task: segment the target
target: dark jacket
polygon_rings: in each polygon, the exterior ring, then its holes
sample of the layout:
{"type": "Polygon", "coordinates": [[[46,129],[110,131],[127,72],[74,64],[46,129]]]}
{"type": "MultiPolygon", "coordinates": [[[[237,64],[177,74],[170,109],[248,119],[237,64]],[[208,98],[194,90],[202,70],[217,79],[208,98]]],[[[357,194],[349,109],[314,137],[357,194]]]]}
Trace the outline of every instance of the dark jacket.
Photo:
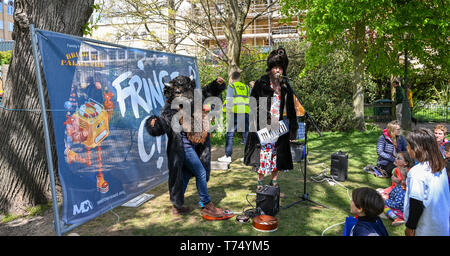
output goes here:
{"type": "Polygon", "coordinates": [[[357,223],[354,226],[351,231],[350,236],[389,236],[387,231],[383,223],[379,217],[374,218],[370,218],[363,216],[364,217],[359,216],[357,223]]]}
{"type": "MultiPolygon", "coordinates": [[[[183,183],[184,147],[181,133],[173,131],[171,127],[171,123],[172,117],[179,111],[172,109],[170,104],[166,104],[164,107],[160,116],[152,116],[148,118],[145,127],[149,134],[153,136],[160,136],[166,133],[168,138],[167,152],[169,175],[168,184],[171,203],[178,208],[182,207],[184,203],[183,183]],[[150,121],[156,118],[156,121],[154,127],[150,127],[150,121]]],[[[208,134],[206,141],[202,144],[195,145],[195,150],[198,155],[201,162],[206,170],[207,180],[208,182],[210,175],[211,149],[209,136],[208,134]]],[[[215,80],[202,89],[203,93],[203,97],[216,96],[222,92],[219,90],[213,90],[214,92],[210,93],[211,88],[216,86],[225,89],[225,86],[220,86],[215,80]]]]}
{"type": "Polygon", "coordinates": [[[399,85],[399,86],[396,87],[395,100],[395,104],[402,104],[403,102],[404,96],[404,92],[403,87],[399,85]]]}
{"type": "MultiPolygon", "coordinates": [[[[252,126],[259,130],[265,127],[259,127],[258,121],[259,119],[259,97],[267,97],[267,122],[270,123],[271,118],[271,114],[270,112],[274,91],[270,86],[270,79],[268,75],[264,75],[260,79],[256,81],[250,96],[256,99],[256,113],[252,113],[250,109],[250,131],[248,135],[245,147],[244,163],[249,166],[259,167],[260,163],[260,152],[261,146],[256,132],[252,132],[252,126]]],[[[290,139],[296,139],[298,126],[294,104],[293,92],[286,86],[287,80],[283,84],[282,82],[281,91],[280,120],[282,117],[282,111],[286,105],[287,118],[289,121],[289,132],[279,137],[276,143],[277,155],[277,170],[293,169],[292,155],[290,149],[290,139]]]]}
{"type": "MultiPolygon", "coordinates": [[[[389,164],[390,163],[394,163],[395,159],[394,150],[394,145],[392,140],[387,133],[387,129],[383,129],[383,133],[379,138],[377,144],[377,151],[378,157],[377,164],[378,166],[382,165],[385,166],[389,164]]],[[[397,140],[397,146],[395,149],[396,152],[407,151],[407,146],[406,141],[404,137],[400,135],[397,140]]]]}

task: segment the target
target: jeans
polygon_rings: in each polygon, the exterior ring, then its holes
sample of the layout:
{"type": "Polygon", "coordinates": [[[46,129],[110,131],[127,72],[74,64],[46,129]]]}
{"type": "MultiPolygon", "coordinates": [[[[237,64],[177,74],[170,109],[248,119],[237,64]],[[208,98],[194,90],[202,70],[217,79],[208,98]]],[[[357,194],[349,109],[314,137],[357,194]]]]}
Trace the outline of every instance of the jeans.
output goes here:
{"type": "Polygon", "coordinates": [[[239,127],[239,131],[245,130],[243,132],[243,136],[242,143],[245,144],[248,135],[249,125],[249,114],[236,114],[235,112],[234,117],[234,121],[233,128],[229,133],[228,131],[226,137],[226,141],[225,152],[226,156],[230,156],[232,155],[232,151],[234,134],[238,129],[238,120],[243,118],[244,117],[245,122],[245,126],[244,129],[241,127],[239,127]]]}
{"type": "Polygon", "coordinates": [[[183,169],[183,173],[184,177],[183,182],[183,195],[187,188],[190,178],[191,174],[195,175],[196,181],[196,185],[198,193],[200,198],[200,202],[204,205],[208,204],[210,202],[210,198],[208,193],[206,169],[205,169],[193,147],[184,147],[185,154],[184,152],[185,159],[183,169]]]}

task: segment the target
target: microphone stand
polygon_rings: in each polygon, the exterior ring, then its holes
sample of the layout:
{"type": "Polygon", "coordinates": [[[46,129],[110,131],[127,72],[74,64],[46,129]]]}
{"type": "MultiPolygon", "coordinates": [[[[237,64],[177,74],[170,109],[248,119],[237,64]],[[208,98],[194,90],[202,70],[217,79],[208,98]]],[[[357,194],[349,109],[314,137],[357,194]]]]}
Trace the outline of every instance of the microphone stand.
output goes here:
{"type": "MultiPolygon", "coordinates": [[[[305,146],[304,150],[305,154],[304,161],[304,178],[303,176],[304,188],[303,194],[300,199],[300,200],[294,202],[282,208],[285,209],[289,208],[296,204],[306,201],[329,209],[329,207],[322,204],[309,199],[309,195],[307,194],[306,187],[306,181],[307,159],[307,151],[308,153],[307,146],[307,128],[305,124],[304,139],[305,146]]],[[[291,79],[285,76],[280,76],[284,79],[286,79],[282,84],[284,83],[287,87],[293,94],[298,100],[304,109],[305,111],[306,118],[309,119],[319,134],[320,138],[322,135],[314,120],[309,114],[307,110],[305,108],[300,98],[295,92],[291,86],[288,81],[291,79]]]]}

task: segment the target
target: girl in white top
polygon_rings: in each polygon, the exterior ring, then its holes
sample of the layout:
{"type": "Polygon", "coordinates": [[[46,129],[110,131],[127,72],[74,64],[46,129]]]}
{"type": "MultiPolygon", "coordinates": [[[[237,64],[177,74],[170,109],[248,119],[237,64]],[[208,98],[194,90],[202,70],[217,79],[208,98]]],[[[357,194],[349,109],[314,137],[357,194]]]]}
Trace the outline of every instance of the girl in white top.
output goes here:
{"type": "Polygon", "coordinates": [[[450,194],[448,173],[445,167],[445,163],[436,140],[432,131],[428,129],[421,128],[407,134],[406,138],[408,152],[412,158],[417,160],[418,164],[411,168],[407,176],[404,214],[406,222],[406,227],[405,234],[408,236],[450,236],[450,194]]]}

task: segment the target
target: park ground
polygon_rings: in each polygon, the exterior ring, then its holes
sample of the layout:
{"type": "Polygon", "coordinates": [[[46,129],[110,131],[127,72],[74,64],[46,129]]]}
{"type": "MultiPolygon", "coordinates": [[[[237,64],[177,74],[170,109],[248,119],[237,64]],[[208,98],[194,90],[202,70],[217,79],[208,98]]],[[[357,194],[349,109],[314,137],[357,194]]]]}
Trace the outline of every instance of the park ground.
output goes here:
{"type": "MultiPolygon", "coordinates": [[[[307,202],[303,202],[287,209],[283,209],[278,213],[279,227],[277,231],[272,233],[262,233],[254,230],[250,224],[239,224],[234,218],[224,221],[212,222],[204,221],[200,215],[200,209],[195,205],[198,200],[194,179],[190,182],[186,195],[186,204],[194,209],[190,215],[172,217],[166,182],[147,192],[156,196],[138,208],[118,207],[63,235],[98,236],[129,236],[136,235],[169,236],[237,235],[257,236],[261,235],[286,236],[316,236],[325,235],[338,236],[342,234],[343,225],[339,224],[348,216],[351,191],[357,187],[368,186],[373,188],[386,187],[390,184],[389,180],[375,177],[363,172],[362,168],[368,164],[376,164],[376,143],[380,130],[386,124],[380,123],[371,131],[360,133],[325,133],[321,138],[314,132],[310,137],[310,151],[306,187],[310,198],[331,208],[327,209],[307,202]],[[349,176],[346,181],[332,185],[327,182],[315,182],[311,178],[330,171],[330,154],[339,150],[349,153],[349,176]]],[[[238,144],[233,151],[233,161],[229,170],[213,170],[209,184],[211,197],[216,206],[230,209],[236,212],[241,212],[254,206],[254,197],[247,195],[255,192],[256,175],[239,160],[243,155],[243,145],[238,144]]],[[[48,205],[38,214],[32,214],[9,221],[0,223],[0,236],[55,236],[52,208],[48,205]]],[[[279,173],[281,189],[287,196],[279,201],[282,207],[299,199],[303,192],[303,172],[297,163],[292,171],[279,173]]],[[[404,226],[392,227],[389,220],[384,219],[383,221],[391,236],[403,236],[404,226]]],[[[224,154],[224,146],[213,146],[212,151],[212,161],[224,154]]],[[[433,128],[434,123],[420,123],[413,128],[422,127],[433,128]]]]}

